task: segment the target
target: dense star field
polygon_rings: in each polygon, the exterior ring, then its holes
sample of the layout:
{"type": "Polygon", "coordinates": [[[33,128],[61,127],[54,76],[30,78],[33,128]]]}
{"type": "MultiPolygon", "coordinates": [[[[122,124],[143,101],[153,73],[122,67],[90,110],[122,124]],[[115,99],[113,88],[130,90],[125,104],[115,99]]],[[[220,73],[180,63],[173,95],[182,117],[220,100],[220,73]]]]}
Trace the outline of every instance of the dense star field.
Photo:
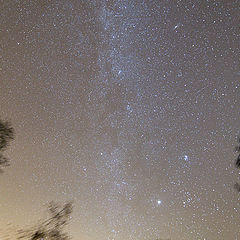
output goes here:
{"type": "Polygon", "coordinates": [[[240,240],[240,195],[232,186],[239,181],[239,172],[233,164],[237,156],[234,150],[240,130],[240,2],[232,0],[219,1],[115,0],[67,0],[0,0],[0,119],[11,121],[16,133],[15,141],[11,143],[6,154],[12,163],[0,176],[0,234],[2,238],[19,227],[32,225],[46,215],[46,204],[52,200],[64,203],[69,200],[74,200],[74,208],[68,231],[74,240],[153,240],[157,238],[176,240],[240,240]]]}

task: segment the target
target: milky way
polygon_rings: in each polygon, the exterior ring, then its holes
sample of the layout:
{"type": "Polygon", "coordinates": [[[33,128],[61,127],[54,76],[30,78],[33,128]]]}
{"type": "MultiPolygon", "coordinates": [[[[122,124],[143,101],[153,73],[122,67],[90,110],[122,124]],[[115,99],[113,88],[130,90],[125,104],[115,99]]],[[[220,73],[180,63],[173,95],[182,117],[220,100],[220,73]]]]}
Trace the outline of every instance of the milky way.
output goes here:
{"type": "Polygon", "coordinates": [[[68,229],[73,240],[128,239],[217,240],[240,239],[239,221],[240,196],[232,187],[239,179],[239,171],[233,166],[236,155],[234,151],[240,127],[240,58],[239,1],[93,1],[1,0],[0,5],[0,85],[1,119],[10,119],[16,132],[16,138],[7,151],[11,164],[0,177],[0,236],[6,234],[7,229],[34,224],[45,214],[46,204],[52,200],[62,202],[74,200],[73,215],[68,229]]]}

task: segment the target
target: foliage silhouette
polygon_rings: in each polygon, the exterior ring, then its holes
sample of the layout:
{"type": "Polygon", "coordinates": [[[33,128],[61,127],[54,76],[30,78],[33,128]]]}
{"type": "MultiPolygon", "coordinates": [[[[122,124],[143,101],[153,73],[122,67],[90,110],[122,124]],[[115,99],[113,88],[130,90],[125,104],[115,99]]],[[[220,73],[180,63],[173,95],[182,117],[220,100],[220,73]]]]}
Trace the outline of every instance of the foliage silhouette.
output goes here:
{"type": "Polygon", "coordinates": [[[50,218],[29,230],[20,230],[18,239],[41,240],[69,240],[70,238],[67,233],[64,232],[64,228],[68,223],[70,216],[72,212],[72,202],[67,203],[62,207],[59,205],[53,202],[51,202],[48,209],[50,214],[50,218]]]}
{"type": "Polygon", "coordinates": [[[239,146],[237,146],[235,150],[237,150],[235,151],[239,153],[239,154],[235,163],[236,167],[239,168],[240,168],[240,138],[239,136],[238,141],[239,146]]]}
{"type": "MultiPolygon", "coordinates": [[[[238,145],[235,150],[239,153],[237,158],[235,162],[235,166],[238,168],[240,168],[240,136],[238,139],[238,145]]],[[[239,192],[240,192],[240,184],[238,183],[237,182],[234,186],[235,189],[239,192]]]]}
{"type": "Polygon", "coordinates": [[[5,151],[9,144],[11,140],[13,140],[15,135],[13,127],[12,127],[10,122],[6,121],[4,121],[0,120],[0,173],[3,172],[2,167],[5,167],[9,165],[9,160],[3,155],[3,151],[5,151]]]}

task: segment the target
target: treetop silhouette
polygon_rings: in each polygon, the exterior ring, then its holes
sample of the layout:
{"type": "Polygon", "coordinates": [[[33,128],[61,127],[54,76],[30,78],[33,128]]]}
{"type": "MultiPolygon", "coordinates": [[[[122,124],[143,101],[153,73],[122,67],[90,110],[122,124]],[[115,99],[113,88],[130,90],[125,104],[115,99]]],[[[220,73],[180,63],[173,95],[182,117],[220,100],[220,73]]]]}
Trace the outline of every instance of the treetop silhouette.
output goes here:
{"type": "Polygon", "coordinates": [[[9,160],[3,155],[3,151],[5,151],[9,144],[11,140],[13,140],[15,135],[13,127],[12,127],[10,122],[6,121],[2,121],[0,118],[0,174],[3,170],[1,168],[9,165],[9,160]]]}

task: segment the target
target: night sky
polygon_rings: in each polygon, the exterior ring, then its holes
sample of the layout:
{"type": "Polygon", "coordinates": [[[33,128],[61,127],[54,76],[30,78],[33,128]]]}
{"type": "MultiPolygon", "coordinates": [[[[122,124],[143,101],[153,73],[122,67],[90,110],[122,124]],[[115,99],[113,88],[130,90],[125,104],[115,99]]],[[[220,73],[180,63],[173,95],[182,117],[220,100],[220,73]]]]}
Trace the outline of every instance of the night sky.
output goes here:
{"type": "Polygon", "coordinates": [[[233,187],[234,183],[240,181],[239,172],[233,165],[237,155],[234,151],[240,131],[240,0],[171,1],[163,0],[90,0],[0,0],[0,119],[11,121],[17,135],[6,152],[11,164],[0,177],[0,235],[3,239],[9,229],[33,225],[46,216],[47,203],[53,200],[62,203],[73,200],[74,208],[68,231],[74,240],[153,240],[157,238],[176,240],[240,240],[240,195],[233,187]]]}

